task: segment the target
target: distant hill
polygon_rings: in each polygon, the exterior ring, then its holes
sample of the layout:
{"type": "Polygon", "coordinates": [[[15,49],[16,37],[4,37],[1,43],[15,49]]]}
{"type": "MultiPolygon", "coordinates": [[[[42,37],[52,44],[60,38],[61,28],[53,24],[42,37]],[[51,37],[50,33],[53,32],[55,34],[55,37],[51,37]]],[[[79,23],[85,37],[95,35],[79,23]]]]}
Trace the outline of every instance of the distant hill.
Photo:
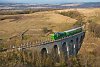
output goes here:
{"type": "Polygon", "coordinates": [[[54,5],[50,4],[32,4],[18,3],[0,3],[0,7],[1,11],[3,9],[10,9],[13,10],[11,9],[17,10],[30,9],[42,9],[40,8],[45,9],[45,8],[52,9],[60,9],[73,8],[99,8],[100,6],[100,2],[84,2],[82,3],[71,3],[57,4],[52,4],[54,5]]]}
{"type": "Polygon", "coordinates": [[[100,2],[87,2],[89,3],[84,3],[76,7],[85,8],[96,7],[100,7],[100,2]]]}

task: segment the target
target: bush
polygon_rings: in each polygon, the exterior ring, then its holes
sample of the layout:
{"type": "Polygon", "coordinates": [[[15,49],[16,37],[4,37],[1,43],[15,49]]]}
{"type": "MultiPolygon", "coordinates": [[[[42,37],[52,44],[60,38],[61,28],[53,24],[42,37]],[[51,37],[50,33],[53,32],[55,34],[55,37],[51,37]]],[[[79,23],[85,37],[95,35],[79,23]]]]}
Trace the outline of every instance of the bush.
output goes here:
{"type": "Polygon", "coordinates": [[[46,27],[43,28],[43,33],[48,33],[48,32],[52,33],[53,32],[52,29],[49,29],[46,27]]]}

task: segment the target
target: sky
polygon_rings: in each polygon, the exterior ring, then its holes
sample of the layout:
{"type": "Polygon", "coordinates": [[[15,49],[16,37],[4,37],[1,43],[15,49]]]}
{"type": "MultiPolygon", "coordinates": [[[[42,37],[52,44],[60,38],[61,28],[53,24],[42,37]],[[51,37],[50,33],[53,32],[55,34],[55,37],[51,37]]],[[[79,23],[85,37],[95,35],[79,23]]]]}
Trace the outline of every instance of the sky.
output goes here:
{"type": "Polygon", "coordinates": [[[52,4],[63,3],[76,2],[100,2],[100,0],[0,0],[0,3],[28,3],[41,4],[52,4]]]}

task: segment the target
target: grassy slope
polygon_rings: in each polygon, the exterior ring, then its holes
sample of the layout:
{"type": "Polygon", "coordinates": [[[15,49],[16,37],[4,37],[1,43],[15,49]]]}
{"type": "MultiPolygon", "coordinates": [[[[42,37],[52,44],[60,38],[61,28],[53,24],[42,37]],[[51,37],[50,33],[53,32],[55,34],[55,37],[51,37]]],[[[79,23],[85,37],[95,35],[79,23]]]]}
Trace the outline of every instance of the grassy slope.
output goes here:
{"type": "MultiPolygon", "coordinates": [[[[67,29],[72,26],[75,21],[76,23],[76,20],[72,19],[71,18],[60,15],[53,12],[39,12],[31,14],[16,15],[9,15],[11,16],[7,15],[9,16],[3,15],[4,16],[0,18],[5,18],[5,19],[0,21],[0,38],[7,38],[12,36],[17,35],[21,33],[27,29],[29,30],[32,29],[38,30],[44,28],[42,27],[46,27],[53,30],[54,32],[57,31],[63,31],[67,29]]],[[[33,33],[34,35],[34,30],[33,33]]]]}
{"type": "MultiPolygon", "coordinates": [[[[85,37],[84,42],[80,51],[79,54],[83,55],[84,59],[82,61],[88,61],[88,62],[85,62],[85,63],[87,63],[88,65],[91,65],[92,67],[100,67],[100,52],[99,53],[100,45],[99,45],[100,44],[100,38],[95,37],[93,33],[89,32],[87,32],[85,37]],[[96,61],[94,62],[94,61],[96,61]]],[[[84,11],[81,10],[81,12],[83,12],[85,16],[86,15],[86,20],[91,20],[92,19],[93,22],[96,23],[100,24],[100,8],[96,8],[96,9],[87,9],[84,11]]],[[[87,27],[88,27],[88,26],[87,27]]],[[[83,63],[84,63],[84,62],[83,63]]]]}

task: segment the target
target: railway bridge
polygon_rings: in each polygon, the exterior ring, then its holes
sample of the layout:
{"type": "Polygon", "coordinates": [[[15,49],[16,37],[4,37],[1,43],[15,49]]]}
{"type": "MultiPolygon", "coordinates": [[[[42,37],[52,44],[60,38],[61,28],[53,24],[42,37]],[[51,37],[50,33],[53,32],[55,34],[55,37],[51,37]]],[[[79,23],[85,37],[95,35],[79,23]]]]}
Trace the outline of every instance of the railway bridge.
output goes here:
{"type": "Polygon", "coordinates": [[[36,45],[32,45],[25,47],[24,46],[17,49],[24,50],[31,50],[32,52],[37,51],[38,53],[45,54],[43,53],[48,54],[49,54],[53,52],[54,53],[59,54],[57,55],[61,54],[61,52],[65,53],[63,54],[67,56],[73,55],[72,56],[77,54],[79,50],[81,47],[83,40],[85,36],[85,32],[83,30],[82,32],[75,34],[71,36],[65,37],[61,39],[48,42],[46,42],[40,43],[36,45]]]}

